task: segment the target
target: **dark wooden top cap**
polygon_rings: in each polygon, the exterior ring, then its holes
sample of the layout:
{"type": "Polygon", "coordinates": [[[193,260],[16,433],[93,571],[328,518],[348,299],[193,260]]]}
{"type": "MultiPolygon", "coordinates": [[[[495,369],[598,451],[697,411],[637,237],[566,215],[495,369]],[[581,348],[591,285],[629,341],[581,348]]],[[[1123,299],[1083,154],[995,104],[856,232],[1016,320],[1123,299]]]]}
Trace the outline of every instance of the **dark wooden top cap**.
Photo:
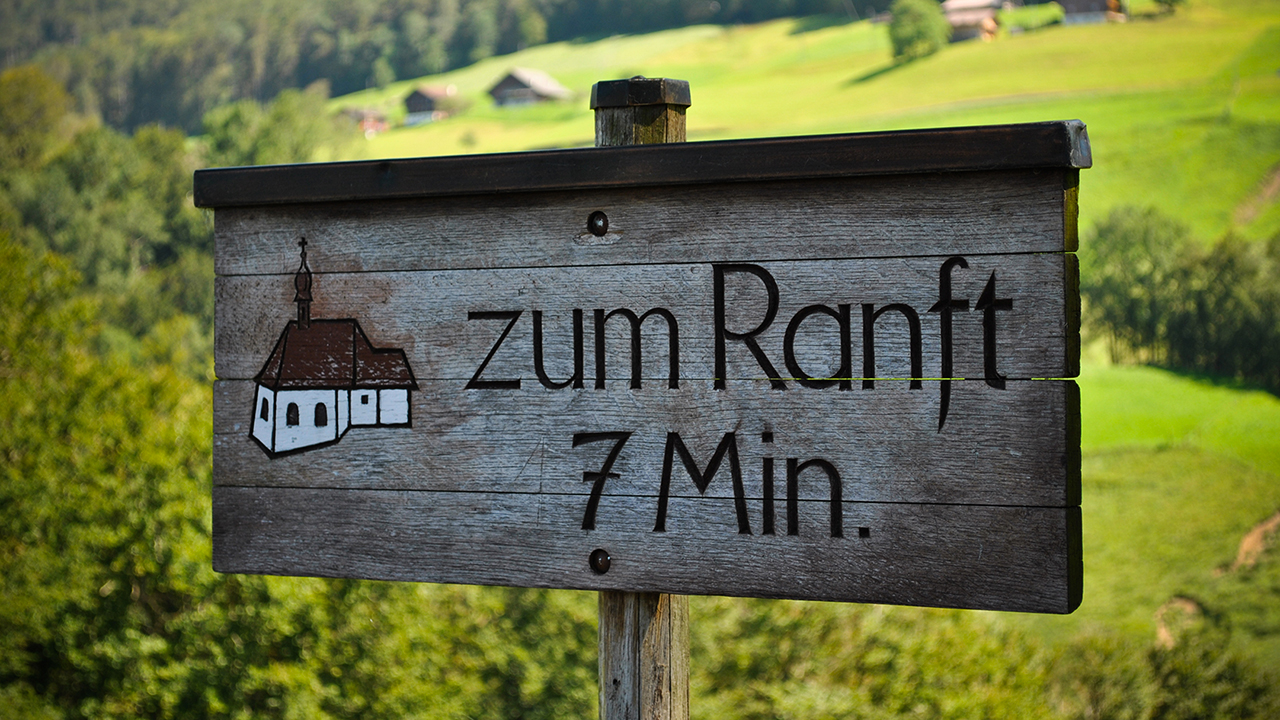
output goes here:
{"type": "Polygon", "coordinates": [[[1048,168],[1088,168],[1092,163],[1086,127],[1079,119],[1042,123],[707,142],[676,143],[499,154],[207,169],[195,172],[194,205],[205,208],[442,197],[512,193],[774,181],[886,175],[1048,168]]]}
{"type": "Polygon", "coordinates": [[[596,82],[593,86],[590,102],[591,109],[618,107],[628,107],[654,105],[671,105],[685,107],[691,106],[690,87],[688,81],[665,78],[647,78],[638,76],[628,79],[596,82]]]}

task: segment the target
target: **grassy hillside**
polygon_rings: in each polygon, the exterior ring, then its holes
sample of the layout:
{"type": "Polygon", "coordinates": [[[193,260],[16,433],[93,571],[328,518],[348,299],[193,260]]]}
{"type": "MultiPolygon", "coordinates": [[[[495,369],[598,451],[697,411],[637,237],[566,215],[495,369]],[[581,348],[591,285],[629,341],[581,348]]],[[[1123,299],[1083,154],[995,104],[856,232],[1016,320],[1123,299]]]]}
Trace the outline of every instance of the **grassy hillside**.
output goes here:
{"type": "MultiPolygon", "coordinates": [[[[593,123],[586,99],[593,81],[641,74],[689,79],[694,103],[688,114],[690,139],[701,140],[1082,118],[1089,126],[1096,166],[1081,175],[1082,227],[1121,204],[1153,205],[1185,222],[1206,242],[1231,230],[1256,239],[1280,234],[1280,3],[1248,0],[1193,0],[1174,16],[1107,25],[1052,27],[987,43],[963,42],[915,64],[891,66],[885,26],[809,18],[730,28],[703,26],[649,35],[547,45],[423,81],[455,85],[474,105],[458,117],[424,127],[394,130],[370,141],[357,152],[366,158],[509,151],[590,145],[593,123]],[[513,65],[548,70],[580,96],[572,102],[513,109],[494,109],[483,92],[513,65]]],[[[1082,375],[1086,591],[1083,606],[1071,617],[1000,615],[1000,619],[1055,641],[1100,628],[1147,640],[1154,637],[1157,609],[1174,596],[1192,597],[1211,611],[1230,614],[1238,642],[1280,667],[1280,562],[1232,571],[1241,538],[1280,509],[1280,401],[1271,395],[1234,389],[1149,368],[1113,366],[1097,360],[1086,363],[1082,375]]],[[[412,81],[333,100],[334,106],[381,106],[395,115],[412,81]]]]}
{"type": "Polygon", "coordinates": [[[922,61],[898,67],[890,65],[886,26],[813,17],[727,28],[703,26],[646,35],[541,46],[444,74],[334,99],[334,106],[377,106],[402,116],[399,101],[417,81],[454,85],[475,104],[460,116],[430,126],[392,130],[353,151],[364,158],[495,152],[590,145],[593,126],[587,100],[592,82],[637,74],[689,79],[694,102],[688,116],[690,140],[702,140],[1079,118],[1089,125],[1096,166],[1082,178],[1082,220],[1085,226],[1118,204],[1152,204],[1190,224],[1196,235],[1208,241],[1233,228],[1249,237],[1267,237],[1280,231],[1276,175],[1280,153],[1280,4],[1247,0],[1195,0],[1173,17],[1119,24],[1052,27],[986,43],[960,43],[922,61]],[[526,108],[493,108],[484,91],[513,65],[546,70],[579,95],[574,101],[526,108]]]}

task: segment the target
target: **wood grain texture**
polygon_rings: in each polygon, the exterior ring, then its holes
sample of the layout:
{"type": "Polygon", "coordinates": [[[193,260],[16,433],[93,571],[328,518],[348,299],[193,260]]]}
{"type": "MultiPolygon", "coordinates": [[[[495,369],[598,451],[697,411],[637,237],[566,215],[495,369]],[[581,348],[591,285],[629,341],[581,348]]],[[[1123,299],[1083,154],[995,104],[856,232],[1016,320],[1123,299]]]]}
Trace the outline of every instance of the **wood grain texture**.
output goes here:
{"type": "Polygon", "coordinates": [[[195,175],[194,198],[197,207],[218,208],[312,202],[434,197],[516,192],[704,184],[768,180],[1036,168],[1084,168],[1092,164],[1086,127],[1079,120],[1013,125],[898,131],[823,136],[650,145],[469,156],[200,170],[195,175]]]}
{"type": "Polygon", "coordinates": [[[755,262],[801,259],[1075,251],[1077,242],[1073,183],[1078,171],[1050,169],[931,174],[617,190],[598,187],[574,191],[388,201],[347,202],[219,209],[216,214],[215,268],[219,275],[286,273],[297,269],[297,238],[307,236],[314,268],[326,272],[352,272],[586,265],[622,265],[673,262],[755,262]],[[587,231],[586,220],[595,210],[607,213],[610,232],[598,238],[587,231]]]}
{"type": "MultiPolygon", "coordinates": [[[[601,632],[632,637],[601,653],[601,671],[629,688],[625,700],[602,683],[601,704],[626,717],[679,717],[687,690],[671,679],[687,667],[687,605],[667,593],[716,594],[1069,613],[1081,600],[1079,388],[1079,347],[1077,236],[1078,169],[1091,163],[1083,124],[1069,123],[419,160],[203,171],[197,175],[197,203],[217,211],[214,454],[214,556],[219,571],[594,589],[618,600],[601,632]],[[413,375],[408,427],[351,427],[335,444],[271,458],[250,436],[256,377],[292,319],[357,320],[373,348],[402,350],[413,375]],[[312,275],[303,312],[295,304],[298,240],[305,236],[312,275]],[[592,572],[587,557],[606,548],[614,560],[607,574],[592,572]],[[652,314],[633,337],[625,312],[652,314]],[[587,217],[605,212],[608,230],[591,233],[587,217]]],[[[681,124],[652,107],[625,142],[678,139],[681,124]]],[[[638,123],[634,112],[605,129],[638,123]]]]}
{"type": "Polygon", "coordinates": [[[604,590],[599,595],[599,680],[601,718],[641,718],[656,720],[686,720],[689,716],[688,690],[689,648],[688,640],[689,610],[687,596],[662,593],[635,593],[604,590]]]}
{"type": "Polygon", "coordinates": [[[827,532],[828,504],[812,500],[798,504],[799,535],[740,534],[731,501],[707,498],[673,498],[668,530],[653,533],[651,508],[628,497],[604,497],[601,511],[614,520],[594,531],[580,530],[581,497],[541,495],[533,505],[501,493],[430,493],[409,491],[215,487],[214,492],[214,565],[217,571],[395,580],[825,600],[1058,613],[1071,612],[1079,603],[1082,574],[1078,545],[1079,509],[843,502],[846,537],[832,538],[827,532]],[[595,574],[587,561],[595,548],[606,548],[614,560],[607,574],[595,574]]]}
{"type": "MultiPolygon", "coordinates": [[[[756,499],[763,496],[763,457],[775,457],[776,494],[782,495],[786,458],[823,458],[833,463],[842,478],[844,499],[855,501],[1060,506],[1079,503],[1079,397],[1074,381],[1013,381],[1002,391],[974,381],[952,382],[951,410],[942,431],[937,431],[941,388],[934,381],[913,392],[905,382],[886,383],[872,391],[771,391],[767,389],[716,391],[707,383],[674,391],[663,389],[592,391],[463,391],[461,382],[427,385],[413,396],[413,428],[352,428],[335,447],[271,459],[248,436],[254,401],[251,381],[219,381],[215,386],[214,481],[216,485],[453,491],[499,491],[521,496],[528,503],[534,494],[582,494],[590,491],[582,473],[598,471],[611,446],[605,442],[572,447],[575,432],[632,432],[614,466],[603,495],[658,496],[668,432],[677,432],[703,468],[726,433],[735,432],[745,496],[756,499]],[[771,443],[761,442],[764,432],[772,433],[771,443]]],[[[830,494],[820,472],[800,483],[801,497],[821,500],[830,494]]],[[[671,495],[695,497],[701,495],[677,464],[671,495]]],[[[733,497],[727,466],[706,489],[707,496],[733,497]]]]}
{"type": "MultiPolygon", "coordinates": [[[[688,597],[663,593],[603,592],[599,604],[600,720],[667,720],[688,718],[688,597]]],[[[676,142],[686,142],[685,108],[688,104],[687,83],[637,79],[593,87],[591,107],[596,110],[596,143],[597,147],[676,142]],[[666,96],[668,90],[679,90],[681,106],[674,107],[666,96]],[[609,97],[608,87],[618,90],[626,86],[626,97],[609,97]]],[[[605,217],[594,212],[592,217],[605,217]]]]}
{"type": "MultiPolygon", "coordinates": [[[[486,376],[537,383],[533,361],[533,310],[543,312],[545,369],[552,377],[573,374],[572,312],[584,311],[585,373],[595,380],[593,311],[629,308],[638,315],[654,308],[668,308],[678,323],[680,379],[715,378],[715,266],[700,264],[663,264],[624,268],[540,268],[392,273],[315,273],[312,318],[357,318],[376,346],[403,348],[418,379],[471,379],[506,323],[468,319],[473,311],[519,311],[523,313],[486,370],[486,376]]],[[[784,359],[789,323],[808,305],[849,306],[849,348],[852,377],[942,377],[941,313],[929,312],[939,299],[939,276],[946,257],[905,258],[762,263],[758,265],[778,284],[776,318],[755,338],[781,377],[793,377],[784,359]],[[875,321],[875,373],[865,374],[864,305],[878,309],[893,304],[907,304],[919,318],[923,373],[913,374],[909,319],[895,310],[875,321]]],[[[969,310],[953,312],[953,377],[985,377],[984,313],[975,306],[994,274],[996,295],[1012,305],[995,313],[997,372],[1011,378],[1069,378],[1078,372],[1078,286],[1075,257],[1061,254],[970,256],[966,268],[951,269],[951,297],[967,301],[969,310]]],[[[287,323],[296,313],[292,273],[285,275],[219,277],[216,281],[215,369],[219,379],[255,378],[287,323]]],[[[824,315],[803,319],[793,340],[798,367],[811,377],[839,377],[842,341],[838,321],[824,315]]],[[[761,279],[744,271],[724,274],[725,329],[744,333],[760,325],[768,314],[769,294],[761,279]]],[[[669,345],[664,321],[655,317],[642,326],[644,377],[669,380],[669,345]]],[[[606,324],[606,375],[624,382],[630,377],[628,323],[619,317],[606,324]]],[[[728,342],[725,351],[727,378],[764,378],[766,371],[741,342],[728,342]]]]}
{"type": "Polygon", "coordinates": [[[666,105],[650,105],[648,106],[605,108],[597,109],[595,115],[597,147],[616,147],[660,143],[686,142],[686,117],[684,108],[676,108],[666,105]]]}

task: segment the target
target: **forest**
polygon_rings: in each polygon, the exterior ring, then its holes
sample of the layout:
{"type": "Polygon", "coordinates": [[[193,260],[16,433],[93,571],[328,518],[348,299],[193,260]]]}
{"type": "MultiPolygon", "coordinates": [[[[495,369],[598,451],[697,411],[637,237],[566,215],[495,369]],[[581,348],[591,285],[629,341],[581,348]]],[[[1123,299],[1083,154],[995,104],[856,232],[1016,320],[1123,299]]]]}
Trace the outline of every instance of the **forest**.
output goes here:
{"type": "Polygon", "coordinates": [[[319,85],[338,95],[460,67],[482,59],[550,41],[640,32],[699,23],[739,23],[797,14],[834,13],[854,15],[886,8],[884,0],[817,0],[433,0],[301,0],[290,2],[247,0],[201,3],[179,0],[13,0],[0,5],[0,68],[36,61],[67,88],[82,111],[100,116],[107,124],[127,132],[152,122],[196,133],[207,111],[243,98],[267,102],[283,90],[319,85]]]}

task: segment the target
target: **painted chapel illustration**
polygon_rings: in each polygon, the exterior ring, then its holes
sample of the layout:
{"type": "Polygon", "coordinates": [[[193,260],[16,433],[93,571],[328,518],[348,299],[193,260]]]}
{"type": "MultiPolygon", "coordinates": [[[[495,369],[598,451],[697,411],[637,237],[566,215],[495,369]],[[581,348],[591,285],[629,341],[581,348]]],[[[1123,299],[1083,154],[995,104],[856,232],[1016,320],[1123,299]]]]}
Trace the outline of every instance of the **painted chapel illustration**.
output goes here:
{"type": "Polygon", "coordinates": [[[301,263],[294,279],[297,319],[288,322],[256,380],[257,385],[251,436],[271,458],[334,444],[352,427],[410,427],[410,392],[419,389],[403,349],[374,348],[356,319],[311,319],[312,277],[307,261],[306,239],[300,240],[301,263]]]}

